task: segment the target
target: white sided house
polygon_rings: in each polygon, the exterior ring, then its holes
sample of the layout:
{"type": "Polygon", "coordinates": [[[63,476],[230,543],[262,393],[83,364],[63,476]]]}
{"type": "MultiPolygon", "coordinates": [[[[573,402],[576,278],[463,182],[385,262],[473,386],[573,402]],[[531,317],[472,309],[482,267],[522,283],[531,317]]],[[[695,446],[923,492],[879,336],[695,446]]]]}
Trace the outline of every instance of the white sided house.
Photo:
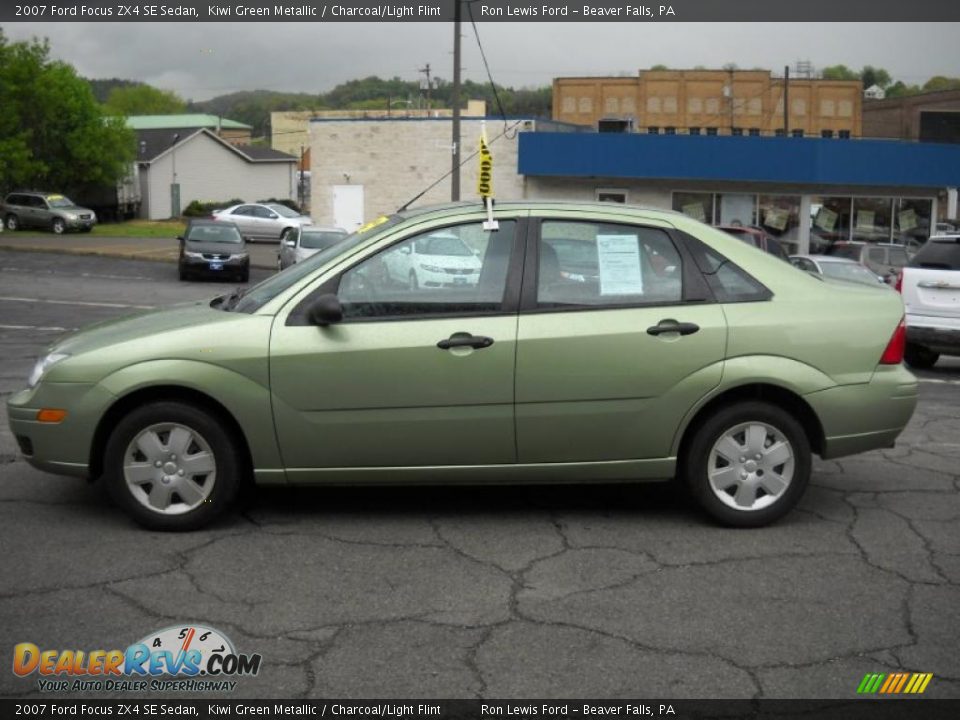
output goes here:
{"type": "Polygon", "coordinates": [[[175,131],[161,129],[138,131],[138,165],[142,199],[140,217],[148,219],[164,219],[177,216],[194,200],[202,202],[221,202],[236,198],[251,202],[268,198],[291,199],[296,196],[297,158],[269,148],[246,145],[231,145],[206,128],[175,131]]]}

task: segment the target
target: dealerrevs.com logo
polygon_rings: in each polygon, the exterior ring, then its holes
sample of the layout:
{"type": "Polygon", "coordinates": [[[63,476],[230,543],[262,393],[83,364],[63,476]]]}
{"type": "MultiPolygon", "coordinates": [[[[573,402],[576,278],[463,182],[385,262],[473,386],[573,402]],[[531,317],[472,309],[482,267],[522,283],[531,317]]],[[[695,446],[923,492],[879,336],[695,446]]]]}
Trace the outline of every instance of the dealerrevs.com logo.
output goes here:
{"type": "Polygon", "coordinates": [[[232,691],[237,683],[236,677],[257,675],[262,661],[262,655],[237,653],[231,640],[220,631],[202,625],[171,626],[149,635],[124,649],[103,650],[43,649],[28,641],[14,646],[13,671],[20,678],[38,674],[38,689],[42,692],[106,691],[113,692],[168,691],[178,692],[232,691]]]}

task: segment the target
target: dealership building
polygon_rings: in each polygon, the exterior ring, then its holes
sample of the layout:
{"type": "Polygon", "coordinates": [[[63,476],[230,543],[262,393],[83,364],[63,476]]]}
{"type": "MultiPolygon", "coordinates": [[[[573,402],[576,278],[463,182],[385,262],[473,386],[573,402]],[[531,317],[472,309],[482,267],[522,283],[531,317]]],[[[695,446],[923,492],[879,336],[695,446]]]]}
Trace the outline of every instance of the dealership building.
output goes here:
{"type": "MultiPolygon", "coordinates": [[[[515,118],[485,120],[494,160],[494,191],[497,199],[603,200],[677,210],[713,225],[758,225],[786,243],[791,252],[816,251],[830,241],[849,240],[911,244],[924,241],[939,218],[957,217],[956,189],[960,183],[960,145],[884,140],[802,137],[677,135],[600,132],[550,121],[515,118]]],[[[394,210],[429,187],[417,204],[447,201],[450,194],[451,122],[449,118],[381,118],[369,119],[314,120],[310,124],[310,142],[314,160],[313,213],[316,221],[345,224],[340,218],[368,219],[394,210]]],[[[477,145],[482,119],[473,117],[462,121],[462,158],[468,158],[477,145]]],[[[468,160],[462,168],[462,199],[476,197],[476,160],[468,160]]]]}

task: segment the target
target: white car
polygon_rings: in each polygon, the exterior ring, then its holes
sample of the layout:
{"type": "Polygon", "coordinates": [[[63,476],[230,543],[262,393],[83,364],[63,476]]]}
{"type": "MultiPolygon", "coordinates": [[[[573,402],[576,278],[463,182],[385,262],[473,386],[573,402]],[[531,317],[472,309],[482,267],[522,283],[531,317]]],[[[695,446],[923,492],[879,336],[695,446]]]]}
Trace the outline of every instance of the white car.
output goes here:
{"type": "Polygon", "coordinates": [[[906,362],[917,369],[933,367],[941,355],[960,355],[960,234],[933,235],[903,269],[897,279],[896,286],[902,295],[905,308],[907,331],[906,362]]]}
{"type": "Polygon", "coordinates": [[[278,254],[278,270],[282,270],[338,243],[349,235],[343,228],[308,225],[300,227],[281,241],[280,250],[278,254]]]}
{"type": "Polygon", "coordinates": [[[279,203],[245,203],[214,211],[211,219],[232,222],[237,226],[244,237],[249,240],[269,240],[274,241],[285,239],[289,234],[303,226],[314,224],[309,216],[302,215],[279,203]]]}
{"type": "Polygon", "coordinates": [[[790,263],[800,269],[823,277],[875,286],[887,287],[884,278],[857,262],[844,258],[826,255],[789,255],[790,263]]]}
{"type": "Polygon", "coordinates": [[[482,262],[468,245],[456,235],[442,231],[417,239],[385,257],[384,262],[389,279],[394,282],[405,283],[410,289],[467,286],[474,286],[478,284],[482,262]]]}

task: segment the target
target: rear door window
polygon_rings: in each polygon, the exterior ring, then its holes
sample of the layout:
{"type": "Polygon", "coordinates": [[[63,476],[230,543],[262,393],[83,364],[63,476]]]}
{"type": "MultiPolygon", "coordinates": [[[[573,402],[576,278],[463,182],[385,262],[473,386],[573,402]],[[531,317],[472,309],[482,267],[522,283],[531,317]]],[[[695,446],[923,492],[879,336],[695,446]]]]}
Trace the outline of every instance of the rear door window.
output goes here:
{"type": "Polygon", "coordinates": [[[960,270],[960,238],[948,241],[928,241],[909,262],[909,267],[916,268],[951,270],[960,270]]]}

